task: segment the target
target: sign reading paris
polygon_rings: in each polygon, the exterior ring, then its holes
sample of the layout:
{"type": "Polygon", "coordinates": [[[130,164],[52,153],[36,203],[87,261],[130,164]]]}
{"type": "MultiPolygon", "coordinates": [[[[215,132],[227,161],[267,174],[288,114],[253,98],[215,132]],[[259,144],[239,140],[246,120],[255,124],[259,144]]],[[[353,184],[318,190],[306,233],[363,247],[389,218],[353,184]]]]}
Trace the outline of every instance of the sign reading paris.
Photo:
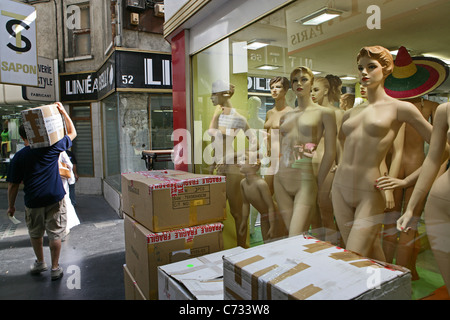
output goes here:
{"type": "Polygon", "coordinates": [[[0,0],[0,82],[10,84],[30,86],[38,86],[38,68],[36,39],[36,12],[35,7],[11,0],[0,0]]]}

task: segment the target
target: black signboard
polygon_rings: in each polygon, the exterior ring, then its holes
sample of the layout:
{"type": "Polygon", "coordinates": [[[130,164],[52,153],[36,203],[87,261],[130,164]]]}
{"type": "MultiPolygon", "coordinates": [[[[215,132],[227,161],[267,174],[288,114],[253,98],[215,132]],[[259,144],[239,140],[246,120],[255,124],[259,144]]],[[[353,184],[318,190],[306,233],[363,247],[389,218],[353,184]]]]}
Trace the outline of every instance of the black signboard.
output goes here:
{"type": "Polygon", "coordinates": [[[60,74],[61,101],[65,102],[74,101],[93,101],[100,100],[117,88],[126,89],[172,89],[172,66],[170,54],[163,54],[143,52],[121,51],[115,51],[98,71],[81,73],[65,74],[60,74]]]}

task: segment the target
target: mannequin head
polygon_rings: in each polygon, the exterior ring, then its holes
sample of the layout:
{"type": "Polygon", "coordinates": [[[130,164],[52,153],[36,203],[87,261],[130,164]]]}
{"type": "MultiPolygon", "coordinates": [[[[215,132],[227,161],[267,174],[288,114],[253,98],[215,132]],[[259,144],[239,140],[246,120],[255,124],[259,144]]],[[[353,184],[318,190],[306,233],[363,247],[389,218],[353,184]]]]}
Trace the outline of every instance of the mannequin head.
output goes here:
{"type": "Polygon", "coordinates": [[[290,84],[289,81],[286,77],[277,76],[271,79],[269,84],[272,97],[276,100],[282,98],[284,98],[286,94],[289,89],[290,84]]]}
{"type": "Polygon", "coordinates": [[[355,94],[350,93],[346,93],[342,95],[340,99],[340,108],[344,110],[348,110],[352,108],[354,104],[355,100],[355,94]]]}
{"type": "Polygon", "coordinates": [[[258,113],[259,108],[260,108],[262,103],[260,98],[256,96],[251,96],[248,100],[248,112],[250,116],[255,115],[258,113]]]}
{"type": "Polygon", "coordinates": [[[311,89],[314,83],[314,75],[310,69],[306,67],[303,66],[295,68],[291,73],[290,78],[292,88],[297,97],[306,96],[310,96],[311,89]]]}
{"type": "Polygon", "coordinates": [[[211,100],[214,106],[219,105],[225,105],[227,100],[229,100],[233,95],[235,91],[235,87],[232,83],[227,83],[221,80],[217,80],[219,81],[215,81],[212,85],[212,89],[211,100]]]}
{"type": "Polygon", "coordinates": [[[392,56],[388,49],[381,46],[372,46],[370,47],[363,47],[358,54],[356,59],[358,64],[362,58],[367,57],[376,60],[381,64],[383,72],[385,78],[392,73],[394,66],[394,61],[392,56]]]}
{"type": "Polygon", "coordinates": [[[321,105],[324,103],[325,96],[331,104],[339,101],[341,93],[342,82],[340,78],[336,76],[330,74],[325,77],[321,77],[315,78],[311,93],[311,98],[312,96],[313,101],[321,105]]]}

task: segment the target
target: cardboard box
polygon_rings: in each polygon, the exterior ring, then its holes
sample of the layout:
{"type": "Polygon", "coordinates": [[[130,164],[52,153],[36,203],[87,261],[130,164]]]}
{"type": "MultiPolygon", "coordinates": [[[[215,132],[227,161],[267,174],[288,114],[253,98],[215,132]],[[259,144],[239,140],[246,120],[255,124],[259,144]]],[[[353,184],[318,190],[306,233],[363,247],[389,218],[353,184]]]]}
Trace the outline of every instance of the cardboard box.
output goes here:
{"type": "Polygon", "coordinates": [[[124,263],[123,267],[124,273],[124,284],[125,296],[125,300],[146,300],[146,299],[133,277],[128,269],[124,263]]]}
{"type": "Polygon", "coordinates": [[[204,175],[174,170],[159,170],[155,171],[145,171],[122,174],[122,208],[123,212],[137,221],[153,232],[157,232],[223,221],[226,217],[226,184],[224,176],[204,175]]]}
{"type": "Polygon", "coordinates": [[[24,126],[27,136],[31,148],[35,148],[48,147],[54,144],[63,138],[65,134],[65,123],[61,114],[58,109],[56,104],[52,104],[24,110],[21,112],[24,126]]]}
{"type": "Polygon", "coordinates": [[[283,300],[291,299],[332,300],[363,299],[377,300],[392,299],[411,300],[411,275],[408,269],[374,261],[324,242],[301,235],[251,248],[234,255],[224,257],[224,299],[283,300]]]}
{"type": "Polygon", "coordinates": [[[138,286],[142,291],[146,299],[153,300],[158,298],[157,267],[164,265],[223,250],[223,241],[222,234],[223,224],[217,223],[157,233],[152,232],[125,214],[124,219],[125,243],[125,260],[127,267],[138,286]]]}
{"type": "Polygon", "coordinates": [[[174,263],[158,267],[158,291],[160,300],[224,300],[223,287],[223,256],[232,255],[246,250],[240,246],[234,248],[174,263]]]}

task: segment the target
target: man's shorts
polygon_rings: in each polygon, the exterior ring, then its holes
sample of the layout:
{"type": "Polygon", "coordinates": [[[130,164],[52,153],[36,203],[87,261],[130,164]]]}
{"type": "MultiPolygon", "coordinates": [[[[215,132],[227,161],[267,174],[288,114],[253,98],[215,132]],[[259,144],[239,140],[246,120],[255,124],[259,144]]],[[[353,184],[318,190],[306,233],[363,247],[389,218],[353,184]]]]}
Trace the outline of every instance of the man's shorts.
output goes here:
{"type": "Polygon", "coordinates": [[[48,240],[58,240],[63,236],[66,229],[67,217],[67,211],[64,199],[47,207],[31,208],[25,207],[25,216],[30,238],[42,238],[47,231],[48,240]]]}

